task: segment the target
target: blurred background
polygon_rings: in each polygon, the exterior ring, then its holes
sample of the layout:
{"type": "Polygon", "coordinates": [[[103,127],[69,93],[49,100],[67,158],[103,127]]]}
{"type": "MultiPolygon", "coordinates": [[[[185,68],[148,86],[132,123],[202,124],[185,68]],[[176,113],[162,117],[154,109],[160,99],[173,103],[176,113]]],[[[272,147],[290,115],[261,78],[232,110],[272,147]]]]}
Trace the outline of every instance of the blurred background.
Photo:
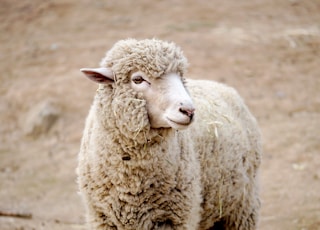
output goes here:
{"type": "Polygon", "coordinates": [[[97,86],[82,76],[78,69],[85,67],[97,67],[104,54],[116,41],[126,38],[157,38],[175,42],[183,49],[190,63],[188,78],[216,80],[235,87],[244,98],[252,112],[258,119],[264,139],[264,150],[263,163],[260,171],[262,206],[259,230],[285,229],[300,230],[320,229],[320,34],[320,0],[248,0],[244,1],[230,0],[219,1],[165,0],[152,1],[144,0],[131,1],[127,0],[0,0],[0,158],[0,230],[23,229],[84,229],[84,209],[77,191],[75,170],[77,163],[77,155],[85,119],[97,86]]]}

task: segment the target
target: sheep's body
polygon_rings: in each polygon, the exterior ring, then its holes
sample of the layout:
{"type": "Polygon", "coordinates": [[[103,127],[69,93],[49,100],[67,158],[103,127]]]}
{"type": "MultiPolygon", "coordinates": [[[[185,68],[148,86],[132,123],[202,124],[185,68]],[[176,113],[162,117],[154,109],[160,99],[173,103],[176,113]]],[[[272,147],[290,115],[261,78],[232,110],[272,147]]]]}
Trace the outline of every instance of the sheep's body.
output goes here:
{"type": "Polygon", "coordinates": [[[260,164],[261,156],[260,135],[258,127],[254,117],[252,116],[235,90],[222,84],[206,81],[191,81],[187,86],[192,96],[197,110],[197,118],[190,128],[185,131],[191,135],[194,142],[194,151],[199,156],[201,167],[200,172],[201,176],[202,200],[203,198],[200,229],[207,229],[212,226],[214,222],[221,220],[226,229],[255,229],[260,205],[257,183],[257,170],[260,164]]]}
{"type": "MultiPolygon", "coordinates": [[[[236,92],[231,88],[215,82],[190,80],[185,83],[196,107],[196,119],[186,130],[178,131],[171,128],[151,128],[149,122],[145,101],[140,94],[133,92],[128,85],[122,86],[127,73],[117,74],[117,89],[108,85],[99,89],[87,119],[79,156],[78,176],[80,190],[87,207],[88,221],[92,229],[102,230],[111,229],[205,229],[222,226],[226,229],[252,230],[256,228],[258,212],[260,205],[257,184],[257,172],[260,162],[260,136],[256,122],[236,92]]],[[[116,68],[112,68],[115,73],[119,73],[116,68]]]]}

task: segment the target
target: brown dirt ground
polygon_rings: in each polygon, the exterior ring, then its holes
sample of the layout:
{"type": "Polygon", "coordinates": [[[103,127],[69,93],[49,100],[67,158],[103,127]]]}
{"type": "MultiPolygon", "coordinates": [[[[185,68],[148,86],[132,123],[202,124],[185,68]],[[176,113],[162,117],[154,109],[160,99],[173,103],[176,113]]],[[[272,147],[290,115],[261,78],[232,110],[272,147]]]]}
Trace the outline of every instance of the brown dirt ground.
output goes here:
{"type": "Polygon", "coordinates": [[[224,82],[236,88],[245,99],[251,110],[258,118],[264,138],[264,155],[261,170],[261,188],[262,206],[259,230],[285,229],[298,230],[320,230],[320,75],[320,0],[257,0],[193,1],[163,0],[159,1],[99,0],[35,0],[31,1],[17,0],[1,0],[0,17],[0,96],[0,212],[19,212],[33,214],[31,219],[8,217],[0,217],[0,230],[17,229],[84,229],[84,209],[77,193],[75,170],[77,161],[77,153],[84,123],[96,86],[84,78],[78,71],[83,67],[96,67],[107,49],[117,40],[129,37],[140,38],[154,37],[174,41],[182,47],[190,62],[189,77],[210,79],[224,82]],[[39,136],[26,134],[29,123],[28,115],[41,103],[51,101],[59,111],[58,119],[50,130],[39,136]]]}

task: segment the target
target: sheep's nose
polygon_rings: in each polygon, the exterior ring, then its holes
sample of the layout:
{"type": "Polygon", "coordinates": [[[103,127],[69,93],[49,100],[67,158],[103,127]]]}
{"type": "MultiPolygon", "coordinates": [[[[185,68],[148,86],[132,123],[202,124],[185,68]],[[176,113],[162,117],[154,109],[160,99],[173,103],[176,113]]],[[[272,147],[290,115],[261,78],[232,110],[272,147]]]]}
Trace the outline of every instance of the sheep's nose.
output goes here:
{"type": "Polygon", "coordinates": [[[190,119],[191,121],[192,119],[193,118],[195,109],[192,107],[185,106],[181,106],[179,109],[180,112],[185,115],[189,117],[190,119]]]}

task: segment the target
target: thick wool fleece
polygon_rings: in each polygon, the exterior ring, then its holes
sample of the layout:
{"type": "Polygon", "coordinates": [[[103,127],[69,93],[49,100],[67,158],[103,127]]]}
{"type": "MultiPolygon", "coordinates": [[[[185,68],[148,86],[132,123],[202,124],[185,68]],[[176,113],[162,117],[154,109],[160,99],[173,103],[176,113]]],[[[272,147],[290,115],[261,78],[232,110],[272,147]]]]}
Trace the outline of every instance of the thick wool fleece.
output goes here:
{"type": "Polygon", "coordinates": [[[199,164],[192,152],[180,149],[179,143],[189,148],[187,140],[181,140],[179,134],[173,131],[161,132],[164,136],[152,142],[146,142],[142,145],[135,143],[119,134],[117,130],[106,129],[99,120],[100,115],[94,112],[89,115],[87,122],[88,125],[83,138],[82,148],[79,160],[79,184],[88,210],[88,221],[92,229],[160,229],[175,225],[174,229],[196,229],[200,216],[200,185],[199,164]]]}
{"type": "Polygon", "coordinates": [[[214,222],[218,222],[227,229],[256,229],[258,221],[258,212],[260,208],[260,203],[258,191],[258,182],[257,174],[261,159],[261,139],[259,130],[256,120],[250,113],[243,101],[235,90],[222,84],[210,81],[196,80],[188,80],[187,86],[196,106],[197,113],[196,121],[182,135],[192,132],[195,152],[199,157],[201,167],[202,199],[203,197],[201,220],[199,229],[208,229],[212,226],[214,222]]]}
{"type": "Polygon", "coordinates": [[[129,79],[130,72],[136,70],[144,71],[151,77],[159,77],[166,73],[175,72],[183,76],[187,63],[180,49],[173,44],[154,40],[137,41],[130,39],[115,44],[100,64],[111,68],[117,77],[115,83],[99,88],[87,119],[79,155],[78,175],[79,187],[87,208],[88,222],[93,230],[113,229],[208,229],[214,225],[223,226],[227,229],[252,230],[256,228],[260,203],[258,194],[257,177],[261,151],[259,131],[256,122],[236,92],[231,88],[215,82],[188,80],[186,84],[196,107],[195,122],[184,131],[176,131],[172,129],[152,129],[149,123],[145,100],[130,88],[129,79]]]}
{"type": "Polygon", "coordinates": [[[168,73],[178,73],[183,76],[187,67],[187,60],[180,48],[173,43],[166,42],[154,39],[138,41],[134,39],[128,39],[117,42],[107,53],[105,58],[100,62],[101,66],[110,67],[116,74],[117,78],[120,78],[128,80],[128,73],[135,70],[139,70],[145,73],[150,77],[159,77],[168,73]]]}

